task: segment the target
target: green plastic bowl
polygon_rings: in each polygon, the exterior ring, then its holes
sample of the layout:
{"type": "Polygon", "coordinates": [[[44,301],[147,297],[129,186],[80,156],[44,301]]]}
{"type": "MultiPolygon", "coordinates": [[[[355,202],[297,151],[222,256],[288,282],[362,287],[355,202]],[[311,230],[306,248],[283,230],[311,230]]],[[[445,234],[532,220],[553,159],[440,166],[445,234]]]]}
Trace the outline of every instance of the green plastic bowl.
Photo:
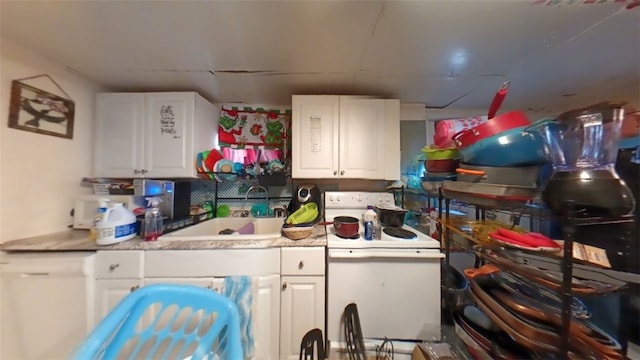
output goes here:
{"type": "Polygon", "coordinates": [[[229,215],[230,211],[230,209],[228,205],[224,204],[217,206],[216,215],[216,217],[226,217],[229,215]]]}
{"type": "Polygon", "coordinates": [[[427,160],[439,160],[454,159],[459,158],[459,152],[457,148],[439,149],[425,148],[420,149],[425,155],[427,160]]]}
{"type": "Polygon", "coordinates": [[[285,222],[289,224],[299,224],[311,222],[318,216],[318,209],[317,204],[312,202],[313,203],[307,203],[302,206],[297,210],[288,216],[285,222]]]}

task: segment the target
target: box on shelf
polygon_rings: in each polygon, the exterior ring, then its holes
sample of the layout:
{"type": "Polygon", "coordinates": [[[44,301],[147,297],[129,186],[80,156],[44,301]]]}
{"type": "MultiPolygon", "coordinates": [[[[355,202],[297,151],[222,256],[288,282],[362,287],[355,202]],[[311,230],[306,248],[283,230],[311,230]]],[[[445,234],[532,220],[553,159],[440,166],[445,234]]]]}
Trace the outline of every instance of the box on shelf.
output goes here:
{"type": "Polygon", "coordinates": [[[411,360],[452,360],[457,359],[456,355],[452,351],[450,345],[446,343],[435,343],[431,344],[416,344],[411,357],[411,360]]]}
{"type": "Polygon", "coordinates": [[[134,195],[134,190],[132,184],[126,183],[93,183],[93,191],[95,195],[134,195]]]}
{"type": "Polygon", "coordinates": [[[259,175],[257,176],[259,185],[264,186],[285,186],[287,178],[284,172],[268,174],[259,175]]]}

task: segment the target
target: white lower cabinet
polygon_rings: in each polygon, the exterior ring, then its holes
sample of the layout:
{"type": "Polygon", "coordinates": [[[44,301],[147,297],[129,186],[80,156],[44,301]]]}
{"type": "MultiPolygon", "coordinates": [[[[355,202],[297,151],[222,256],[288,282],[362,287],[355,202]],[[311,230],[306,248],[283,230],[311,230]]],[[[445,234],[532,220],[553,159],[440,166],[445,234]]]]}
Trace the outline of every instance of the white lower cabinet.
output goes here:
{"type": "MultiPolygon", "coordinates": [[[[95,300],[96,322],[94,327],[117,306],[119,302],[132,292],[143,286],[143,279],[96,279],[95,300]]],[[[129,358],[135,348],[133,343],[127,343],[119,354],[119,358],[129,358]]],[[[138,329],[140,330],[149,325],[150,318],[149,314],[145,314],[143,320],[138,323],[138,329]]]]}
{"type": "Polygon", "coordinates": [[[10,254],[0,254],[0,359],[60,359],[69,358],[74,349],[78,346],[92,327],[94,314],[93,306],[94,284],[94,253],[84,253],[10,254]]]}
{"type": "Polygon", "coordinates": [[[289,359],[294,360],[299,358],[300,345],[302,338],[306,332],[314,328],[324,329],[324,318],[325,276],[282,276],[282,289],[280,312],[281,322],[280,335],[281,359],[289,359]]]}
{"type": "Polygon", "coordinates": [[[145,285],[156,284],[177,284],[192,285],[210,289],[220,293],[221,291],[224,280],[224,278],[145,278],[145,285]]]}
{"type": "Polygon", "coordinates": [[[280,276],[278,274],[261,276],[258,279],[258,289],[257,294],[254,298],[255,317],[253,320],[253,326],[255,345],[255,354],[253,359],[258,360],[266,360],[279,359],[280,307],[280,276]]]}
{"type": "Polygon", "coordinates": [[[143,279],[96,279],[95,293],[96,326],[108,313],[110,313],[120,301],[130,293],[143,286],[143,279]]]}
{"type": "MultiPolygon", "coordinates": [[[[143,273],[144,255],[144,251],[121,251],[113,250],[111,251],[98,251],[96,255],[95,268],[96,277],[95,286],[95,321],[94,328],[102,320],[128,295],[144,285],[143,273]]],[[[131,355],[135,348],[135,343],[127,343],[119,355],[120,358],[127,358],[131,355]]],[[[137,325],[140,330],[149,325],[151,317],[150,314],[145,314],[142,320],[137,325]]]]}
{"type": "Polygon", "coordinates": [[[299,358],[300,345],[302,338],[306,332],[314,328],[320,328],[324,335],[325,312],[325,247],[306,247],[304,248],[282,248],[281,271],[280,331],[280,359],[288,359],[295,360],[299,358]]]}
{"type": "MultiPolygon", "coordinates": [[[[297,359],[302,336],[312,328],[324,329],[325,267],[325,247],[307,248],[287,248],[156,251],[126,250],[100,250],[95,253],[49,253],[11,254],[0,256],[0,359],[15,359],[68,358],[73,350],[97,324],[115,308],[119,302],[132,292],[145,285],[160,283],[191,284],[222,292],[225,278],[229,276],[246,275],[253,278],[252,318],[254,337],[254,360],[297,359]]],[[[158,309],[150,308],[138,325],[139,329],[152,325],[158,309]]],[[[121,355],[128,356],[135,348],[135,343],[129,343],[121,355]]],[[[165,322],[165,317],[161,316],[158,321],[165,322]]]]}

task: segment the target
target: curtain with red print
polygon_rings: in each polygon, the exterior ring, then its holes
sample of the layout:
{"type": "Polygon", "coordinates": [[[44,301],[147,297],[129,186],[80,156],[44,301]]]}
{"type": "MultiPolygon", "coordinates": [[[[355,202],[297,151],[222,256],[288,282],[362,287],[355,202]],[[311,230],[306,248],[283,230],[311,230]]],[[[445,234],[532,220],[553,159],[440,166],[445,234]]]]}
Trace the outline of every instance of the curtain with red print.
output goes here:
{"type": "Polygon", "coordinates": [[[289,149],[290,139],[291,117],[291,109],[272,109],[231,106],[227,105],[222,107],[218,130],[220,146],[224,147],[245,148],[283,149],[289,149]]]}

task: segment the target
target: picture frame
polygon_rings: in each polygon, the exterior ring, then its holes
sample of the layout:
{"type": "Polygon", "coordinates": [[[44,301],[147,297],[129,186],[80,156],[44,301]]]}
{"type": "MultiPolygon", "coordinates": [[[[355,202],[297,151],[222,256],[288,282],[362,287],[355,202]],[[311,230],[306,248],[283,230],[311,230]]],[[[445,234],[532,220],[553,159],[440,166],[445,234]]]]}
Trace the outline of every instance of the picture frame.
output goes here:
{"type": "Polygon", "coordinates": [[[18,80],[12,80],[9,115],[9,127],[41,134],[50,135],[69,139],[73,138],[74,119],[75,111],[75,104],[72,100],[59,96],[24,83],[18,80]]]}

